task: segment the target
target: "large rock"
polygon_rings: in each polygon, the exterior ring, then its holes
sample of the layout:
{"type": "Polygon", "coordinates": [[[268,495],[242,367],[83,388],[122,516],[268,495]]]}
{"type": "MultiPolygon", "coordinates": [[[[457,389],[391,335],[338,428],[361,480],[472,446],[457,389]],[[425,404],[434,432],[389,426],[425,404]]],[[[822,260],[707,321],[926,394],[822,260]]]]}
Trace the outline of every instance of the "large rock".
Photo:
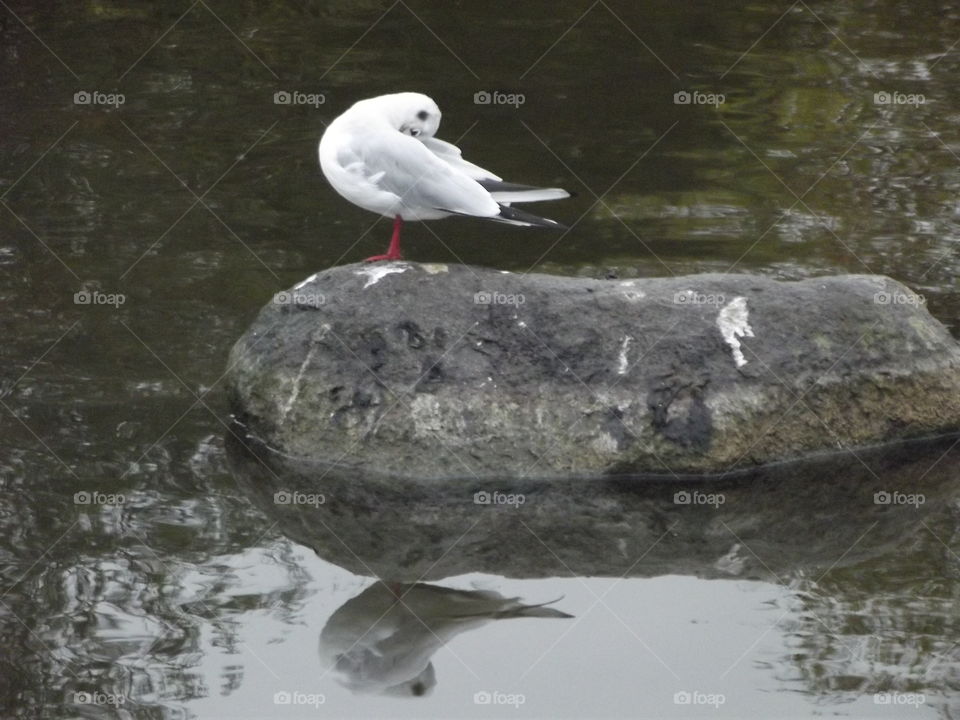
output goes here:
{"type": "Polygon", "coordinates": [[[960,347],[908,288],[884,276],[840,276],[785,283],[748,275],[708,275],[620,281],[514,274],[473,267],[393,263],[340,266],[318,273],[269,303],[230,353],[229,381],[234,409],[253,434],[283,454],[327,462],[360,473],[435,479],[661,473],[712,473],[804,456],[815,452],[960,429],[960,347]]]}

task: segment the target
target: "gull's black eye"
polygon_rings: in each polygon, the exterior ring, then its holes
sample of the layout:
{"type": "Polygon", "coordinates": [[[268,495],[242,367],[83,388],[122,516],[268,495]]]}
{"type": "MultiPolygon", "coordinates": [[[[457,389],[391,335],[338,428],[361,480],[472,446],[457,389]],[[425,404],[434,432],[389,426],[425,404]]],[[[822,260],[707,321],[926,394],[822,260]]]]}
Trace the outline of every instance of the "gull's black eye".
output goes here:
{"type": "Polygon", "coordinates": [[[422,110],[417,113],[417,118],[422,121],[426,121],[429,116],[428,112],[424,110],[422,110]]]}

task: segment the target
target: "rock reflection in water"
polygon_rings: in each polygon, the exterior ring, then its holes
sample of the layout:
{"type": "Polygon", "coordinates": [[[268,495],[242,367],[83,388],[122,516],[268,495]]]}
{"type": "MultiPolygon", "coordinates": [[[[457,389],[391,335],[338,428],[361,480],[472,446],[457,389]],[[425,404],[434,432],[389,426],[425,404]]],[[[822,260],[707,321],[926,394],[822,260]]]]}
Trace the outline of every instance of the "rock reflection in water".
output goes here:
{"type": "Polygon", "coordinates": [[[409,697],[430,694],[437,681],[431,657],[457,634],[480,627],[494,620],[513,618],[571,618],[569,614],[548,606],[556,601],[534,605],[525,605],[517,598],[507,598],[496,592],[483,590],[467,591],[420,583],[408,584],[377,581],[339,608],[327,621],[320,638],[321,659],[336,671],[342,684],[357,693],[380,694],[409,697]]]}
{"type": "Polygon", "coordinates": [[[359,575],[415,583],[478,571],[517,578],[568,576],[650,577],[674,574],[787,582],[792,578],[853,566],[868,559],[897,556],[911,540],[927,532],[921,521],[942,515],[955,494],[959,450],[952,437],[834,454],[809,461],[760,468],[735,475],[704,478],[668,476],[586,478],[575,481],[532,482],[508,478],[496,483],[454,479],[443,483],[342,476],[334,469],[289,461],[249,444],[250,452],[232,435],[226,439],[234,475],[251,501],[265,512],[287,536],[315,550],[324,559],[359,575]],[[323,503],[292,502],[296,498],[323,498],[323,503]]]}
{"type": "MultiPolygon", "coordinates": [[[[929,708],[952,708],[960,687],[956,675],[960,628],[954,609],[960,597],[960,535],[957,531],[960,443],[954,437],[844,452],[801,463],[763,468],[734,476],[709,478],[657,477],[592,478],[574,482],[539,484],[510,479],[482,485],[462,479],[439,484],[339,476],[334,469],[294,465],[259,449],[250,453],[233,437],[227,443],[233,473],[245,494],[291,538],[314,549],[322,558],[360,575],[409,582],[480,572],[515,578],[696,576],[702,578],[756,580],[782,585],[797,602],[776,623],[791,649],[770,672],[801,681],[809,693],[830,702],[851,702],[875,696],[874,704],[908,693],[922,695],[929,708]],[[275,502],[277,491],[325,497],[316,505],[275,502]]],[[[409,693],[432,686],[429,653],[444,643],[420,625],[424,642],[421,658],[400,676],[362,676],[359,669],[364,656],[339,663],[357,689],[375,692],[392,687],[409,693]]],[[[391,601],[380,582],[368,591],[391,601]]]]}

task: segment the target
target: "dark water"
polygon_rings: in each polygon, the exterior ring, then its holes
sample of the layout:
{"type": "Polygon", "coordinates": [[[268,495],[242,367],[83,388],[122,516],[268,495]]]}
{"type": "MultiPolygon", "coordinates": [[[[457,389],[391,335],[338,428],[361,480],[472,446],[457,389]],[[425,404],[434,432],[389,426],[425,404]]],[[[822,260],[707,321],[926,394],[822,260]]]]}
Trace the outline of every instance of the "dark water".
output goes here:
{"type": "Polygon", "coordinates": [[[960,305],[958,237],[960,4],[947,2],[715,3],[220,2],[132,3],[80,1],[0,4],[0,254],[2,303],[0,357],[0,715],[25,718],[444,717],[956,717],[960,711],[956,450],[938,444],[908,463],[880,460],[869,474],[847,455],[807,478],[841,488],[838,494],[773,493],[763,478],[726,489],[732,504],[687,515],[604,486],[587,503],[551,496],[556,515],[539,516],[533,499],[514,516],[462,518],[454,534],[442,503],[401,506],[376,497],[325,506],[317,516],[274,515],[226,449],[229,415],[222,387],[227,351],[263,302],[318,269],[383,251],[390,227],[335,196],[319,175],[315,149],[324,124],[359,97],[413,89],[432,95],[445,113],[440,136],[459,142],[467,157],[515,181],[565,186],[579,195],[548,210],[574,228],[564,236],[454,219],[408,228],[405,251],[412,259],[586,275],[657,276],[710,270],[767,274],[786,279],[847,272],[889,274],[925,296],[930,311],[957,334],[960,305]],[[575,617],[500,617],[494,594],[549,606],[575,617]],[[863,489],[926,495],[923,503],[877,509],[863,489]],[[404,661],[419,652],[432,656],[433,677],[403,678],[404,661]],[[474,104],[475,93],[496,90],[525,96],[521,106],[474,104]],[[390,652],[356,627],[403,629],[390,652]],[[281,91],[324,96],[313,105],[276,104],[281,91]],[[394,678],[413,699],[376,693],[394,678]],[[675,104],[679,92],[696,93],[697,104],[675,104]]]}

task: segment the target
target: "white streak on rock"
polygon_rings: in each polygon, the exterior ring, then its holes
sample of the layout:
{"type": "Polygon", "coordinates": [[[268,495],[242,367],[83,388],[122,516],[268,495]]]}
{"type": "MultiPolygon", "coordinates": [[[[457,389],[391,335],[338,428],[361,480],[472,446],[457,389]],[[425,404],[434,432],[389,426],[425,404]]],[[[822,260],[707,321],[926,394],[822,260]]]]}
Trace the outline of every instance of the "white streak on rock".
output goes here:
{"type": "Polygon", "coordinates": [[[618,451],[618,445],[617,441],[613,436],[606,432],[602,432],[590,442],[592,447],[598,454],[605,456],[615,456],[618,451]]]}
{"type": "Polygon", "coordinates": [[[745,298],[741,296],[735,298],[720,310],[716,321],[725,342],[731,347],[734,360],[737,367],[741,367],[747,363],[742,351],[739,337],[755,337],[748,320],[748,310],[745,298]]]}
{"type": "Polygon", "coordinates": [[[301,282],[294,286],[294,290],[298,290],[315,280],[320,273],[315,273],[301,282]]]}
{"type": "Polygon", "coordinates": [[[633,339],[632,336],[627,335],[623,339],[620,350],[618,361],[618,375],[625,375],[628,368],[628,362],[627,355],[630,343],[633,339]]]}
{"type": "Polygon", "coordinates": [[[628,301],[633,302],[643,299],[646,295],[644,291],[637,289],[633,289],[636,283],[636,280],[626,280],[618,283],[618,286],[624,288],[630,288],[620,292],[628,301]]]}
{"type": "Polygon", "coordinates": [[[363,288],[365,289],[377,283],[389,274],[402,273],[408,269],[408,265],[380,264],[356,271],[355,275],[364,275],[369,278],[363,288]]]}
{"type": "Polygon", "coordinates": [[[280,422],[283,423],[296,401],[299,394],[301,381],[319,345],[319,341],[323,339],[327,333],[332,327],[328,324],[324,324],[314,338],[310,348],[299,369],[296,378],[294,379],[292,391],[286,402],[281,409],[281,413],[280,422]]]}
{"type": "Polygon", "coordinates": [[[745,566],[745,559],[738,554],[741,548],[740,543],[735,543],[728,552],[727,554],[715,561],[714,566],[719,571],[735,576],[741,574],[745,566]]]}

